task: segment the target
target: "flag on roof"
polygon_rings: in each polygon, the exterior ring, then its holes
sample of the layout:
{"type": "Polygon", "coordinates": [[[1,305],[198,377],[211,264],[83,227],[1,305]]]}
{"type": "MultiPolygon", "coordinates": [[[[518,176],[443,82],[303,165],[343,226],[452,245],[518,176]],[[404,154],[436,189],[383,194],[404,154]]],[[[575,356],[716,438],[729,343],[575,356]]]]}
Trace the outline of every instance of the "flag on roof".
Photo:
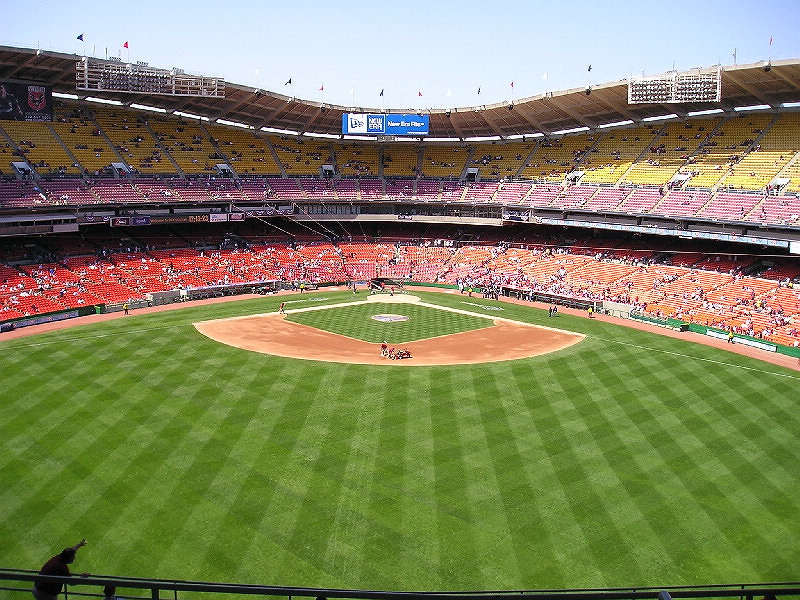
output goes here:
{"type": "Polygon", "coordinates": [[[423,96],[422,92],[420,91],[422,90],[418,90],[418,96],[421,97],[423,96]]]}
{"type": "Polygon", "coordinates": [[[477,95],[480,95],[481,93],[481,88],[479,87],[478,86],[477,95]]]}
{"type": "Polygon", "coordinates": [[[77,40],[84,41],[84,35],[83,33],[77,36],[77,40]]]}
{"type": "Polygon", "coordinates": [[[384,89],[381,89],[379,96],[382,97],[384,96],[384,89]]]}
{"type": "Polygon", "coordinates": [[[590,64],[589,63],[587,71],[591,72],[592,68],[592,65],[590,64]]]}
{"type": "Polygon", "coordinates": [[[290,85],[292,82],[292,78],[289,78],[285,83],[284,85],[290,85]]]}
{"type": "Polygon", "coordinates": [[[123,48],[129,48],[129,45],[127,40],[123,45],[123,48]]]}
{"type": "Polygon", "coordinates": [[[322,85],[320,86],[319,91],[324,91],[324,84],[320,84],[322,85]]]}
{"type": "Polygon", "coordinates": [[[773,38],[771,35],[769,45],[771,46],[773,42],[773,38]]]}
{"type": "Polygon", "coordinates": [[[514,87],[514,83],[515,82],[511,81],[510,86],[512,88],[514,87]]]}

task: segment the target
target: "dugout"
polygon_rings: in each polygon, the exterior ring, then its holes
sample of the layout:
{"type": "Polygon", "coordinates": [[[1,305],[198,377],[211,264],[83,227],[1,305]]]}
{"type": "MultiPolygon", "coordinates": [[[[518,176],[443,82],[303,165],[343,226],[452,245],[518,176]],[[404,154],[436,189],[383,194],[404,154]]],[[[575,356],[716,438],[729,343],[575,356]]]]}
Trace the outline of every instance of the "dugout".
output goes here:
{"type": "Polygon", "coordinates": [[[404,287],[403,281],[402,279],[383,277],[378,277],[370,279],[369,284],[370,291],[375,293],[379,292],[388,291],[392,288],[396,291],[402,291],[404,287]]]}
{"type": "Polygon", "coordinates": [[[603,302],[594,300],[566,295],[524,289],[511,286],[504,286],[500,289],[502,295],[532,302],[539,302],[583,310],[588,310],[590,307],[595,313],[599,313],[603,307],[603,302]]]}

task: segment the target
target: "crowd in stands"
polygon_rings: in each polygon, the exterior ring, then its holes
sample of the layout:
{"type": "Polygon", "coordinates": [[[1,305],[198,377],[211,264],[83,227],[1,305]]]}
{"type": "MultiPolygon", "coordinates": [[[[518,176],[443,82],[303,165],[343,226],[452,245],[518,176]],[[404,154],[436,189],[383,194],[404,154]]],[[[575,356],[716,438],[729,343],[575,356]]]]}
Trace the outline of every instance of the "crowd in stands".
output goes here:
{"type": "Polygon", "coordinates": [[[117,248],[97,244],[114,244],[114,237],[95,239],[92,254],[68,241],[42,252],[55,260],[34,263],[10,252],[0,267],[0,320],[80,306],[142,299],[150,292],[271,281],[317,284],[363,280],[379,276],[401,278],[410,281],[442,283],[476,291],[492,299],[507,289],[543,293],[570,298],[624,303],[653,316],[703,324],[789,345],[800,345],[800,277],[800,265],[795,261],[701,253],[685,253],[538,240],[512,244],[488,241],[453,244],[452,240],[316,241],[280,241],[255,238],[236,240],[207,237],[203,243],[177,247],[117,240],[117,248]]]}
{"type": "Polygon", "coordinates": [[[218,179],[230,179],[225,192],[236,198],[251,201],[316,199],[321,194],[329,201],[412,200],[564,208],[796,226],[800,223],[800,159],[799,113],[755,114],[689,119],[680,123],[650,124],[549,138],[465,144],[386,144],[367,142],[329,142],[285,135],[258,135],[175,116],[146,114],[121,107],[103,107],[65,100],[56,101],[53,123],[4,123],[0,129],[5,141],[0,149],[0,163],[26,162],[25,168],[16,172],[2,164],[4,176],[0,188],[0,208],[8,208],[119,203],[216,201],[227,197],[216,190],[218,179]],[[320,178],[323,165],[334,169],[327,193],[315,194],[314,185],[278,184],[279,180],[320,178]],[[66,178],[74,178],[80,193],[70,193],[57,184],[66,178]],[[157,196],[147,190],[153,178],[162,184],[157,196]],[[475,183],[464,182],[467,171],[477,171],[475,183]],[[254,182],[267,185],[253,197],[254,182]],[[230,171],[219,173],[217,164],[229,165],[230,171]],[[738,210],[728,210],[735,201],[738,210]]]}
{"type": "Polygon", "coordinates": [[[543,183],[481,182],[473,183],[392,178],[384,182],[371,180],[289,179],[273,177],[235,180],[215,175],[185,178],[173,177],[132,179],[40,180],[13,180],[0,182],[0,208],[19,208],[53,206],[80,206],[104,204],[172,204],[184,202],[213,202],[223,200],[262,202],[266,200],[305,200],[324,199],[331,202],[361,200],[365,201],[406,199],[419,201],[485,203],[511,207],[576,208],[642,215],[689,216],[706,219],[800,226],[800,200],[794,196],[780,196],[767,193],[694,190],[671,190],[669,184],[662,188],[621,187],[613,189],[599,186],[543,183]]]}

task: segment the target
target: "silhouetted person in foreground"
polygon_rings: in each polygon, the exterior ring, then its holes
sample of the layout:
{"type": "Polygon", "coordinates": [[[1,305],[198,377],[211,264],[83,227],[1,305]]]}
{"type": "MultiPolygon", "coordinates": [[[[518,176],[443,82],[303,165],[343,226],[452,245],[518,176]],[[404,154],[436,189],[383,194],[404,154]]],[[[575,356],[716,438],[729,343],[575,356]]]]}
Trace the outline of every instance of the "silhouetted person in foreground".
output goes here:
{"type": "MultiPolygon", "coordinates": [[[[66,577],[71,576],[69,566],[74,560],[78,549],[86,545],[85,539],[82,539],[79,543],[72,547],[66,548],[59,554],[53,557],[45,563],[39,573],[41,575],[63,576],[66,577]]],[[[36,580],[33,585],[32,594],[36,600],[57,600],[58,596],[61,593],[64,583],[52,581],[36,580]]]]}
{"type": "Polygon", "coordinates": [[[123,600],[122,598],[116,595],[116,586],[109,584],[104,587],[104,600],[123,600]]]}

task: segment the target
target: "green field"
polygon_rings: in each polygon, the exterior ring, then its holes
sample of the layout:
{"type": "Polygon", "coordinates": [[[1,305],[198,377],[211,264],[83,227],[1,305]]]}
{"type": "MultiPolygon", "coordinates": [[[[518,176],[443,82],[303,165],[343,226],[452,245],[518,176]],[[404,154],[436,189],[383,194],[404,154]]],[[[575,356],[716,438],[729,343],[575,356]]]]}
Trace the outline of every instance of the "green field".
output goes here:
{"type": "Polygon", "coordinates": [[[223,346],[195,332],[194,321],[276,311],[281,299],[291,308],[353,301],[352,293],[323,293],[259,298],[124,318],[0,343],[0,565],[33,570],[62,548],[87,537],[73,569],[97,574],[304,586],[422,590],[519,589],[699,584],[796,580],[800,555],[800,454],[798,373],[717,349],[564,314],[552,321],[543,310],[450,294],[417,293],[427,302],[585,333],[587,339],[565,350],[540,357],[474,366],[396,368],[283,359],[223,346]]]}
{"type": "Polygon", "coordinates": [[[302,324],[315,327],[322,330],[367,342],[380,343],[385,340],[393,344],[400,344],[434,337],[459,333],[476,329],[489,327],[493,324],[490,319],[411,304],[369,302],[323,310],[289,313],[286,319],[302,324]],[[409,320],[394,322],[381,322],[374,320],[373,316],[383,314],[406,316],[409,320]]]}

